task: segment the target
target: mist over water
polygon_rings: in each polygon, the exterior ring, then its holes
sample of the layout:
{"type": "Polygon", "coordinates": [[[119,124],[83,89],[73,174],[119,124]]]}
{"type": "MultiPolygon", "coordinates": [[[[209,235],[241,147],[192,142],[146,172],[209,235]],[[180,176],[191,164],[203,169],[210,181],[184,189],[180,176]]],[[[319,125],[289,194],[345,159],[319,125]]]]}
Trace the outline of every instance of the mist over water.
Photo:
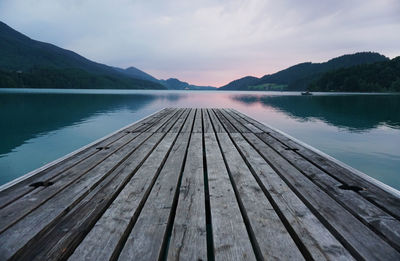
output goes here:
{"type": "Polygon", "coordinates": [[[400,104],[400,95],[344,94],[319,94],[312,96],[301,96],[297,93],[265,92],[140,91],[82,90],[12,90],[2,89],[0,93],[0,182],[1,185],[81,147],[114,131],[165,107],[219,107],[234,108],[262,122],[279,129],[300,140],[395,188],[400,189],[400,104]]]}

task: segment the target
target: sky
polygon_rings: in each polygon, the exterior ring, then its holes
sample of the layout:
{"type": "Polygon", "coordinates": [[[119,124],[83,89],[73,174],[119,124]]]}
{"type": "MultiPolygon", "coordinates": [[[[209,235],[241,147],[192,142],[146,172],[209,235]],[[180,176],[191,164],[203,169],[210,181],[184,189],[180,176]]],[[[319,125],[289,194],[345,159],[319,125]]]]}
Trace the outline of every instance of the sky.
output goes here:
{"type": "Polygon", "coordinates": [[[0,0],[0,20],[17,30],[34,39],[50,43],[76,52],[92,60],[110,65],[124,68],[134,66],[160,79],[166,79],[172,77],[198,85],[222,86],[233,80],[249,75],[258,77],[275,72],[301,62],[323,62],[340,55],[363,51],[376,51],[392,58],[400,55],[400,0],[394,0],[247,0],[90,0],[0,0]]]}

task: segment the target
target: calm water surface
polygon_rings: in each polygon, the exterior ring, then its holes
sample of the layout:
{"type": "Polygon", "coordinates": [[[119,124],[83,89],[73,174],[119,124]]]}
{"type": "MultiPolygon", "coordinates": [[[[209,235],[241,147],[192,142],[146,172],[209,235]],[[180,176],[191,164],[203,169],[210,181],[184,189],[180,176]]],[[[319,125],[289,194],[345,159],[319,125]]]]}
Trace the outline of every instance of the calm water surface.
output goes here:
{"type": "Polygon", "coordinates": [[[312,96],[301,96],[297,93],[263,92],[142,91],[86,90],[15,90],[1,89],[0,94],[0,185],[16,178],[131,123],[165,107],[230,107],[239,110],[260,121],[264,122],[285,132],[296,138],[305,142],[363,172],[395,188],[400,189],[400,95],[320,94],[312,96]]]}

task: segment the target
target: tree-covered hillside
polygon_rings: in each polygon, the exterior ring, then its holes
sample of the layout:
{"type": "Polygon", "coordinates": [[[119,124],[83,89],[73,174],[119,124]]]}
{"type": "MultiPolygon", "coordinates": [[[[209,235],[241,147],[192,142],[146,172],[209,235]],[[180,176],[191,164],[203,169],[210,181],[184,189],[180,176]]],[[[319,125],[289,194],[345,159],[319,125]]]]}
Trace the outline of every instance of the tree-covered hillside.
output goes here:
{"type": "Polygon", "coordinates": [[[323,74],[323,73],[341,68],[346,68],[361,64],[367,64],[382,61],[387,61],[388,58],[378,53],[367,52],[354,53],[356,54],[345,55],[335,58],[323,63],[314,63],[308,62],[295,65],[273,74],[262,76],[264,77],[259,78],[248,76],[232,82],[220,88],[222,90],[250,90],[254,89],[254,86],[259,86],[269,84],[281,85],[286,85],[285,90],[292,91],[297,91],[306,90],[310,84],[323,74]]]}
{"type": "Polygon", "coordinates": [[[400,56],[391,60],[377,63],[360,65],[331,71],[324,74],[317,80],[310,84],[309,89],[311,91],[329,91],[352,92],[400,92],[400,56]]]}
{"type": "Polygon", "coordinates": [[[159,80],[160,83],[170,90],[216,90],[216,87],[208,86],[202,86],[192,85],[186,82],[181,81],[175,78],[170,78],[166,80],[159,80]]]}
{"type": "Polygon", "coordinates": [[[151,75],[136,68],[132,66],[125,69],[114,67],[116,70],[133,78],[134,78],[151,81],[159,83],[159,80],[154,77],[151,75]]]}
{"type": "Polygon", "coordinates": [[[40,42],[32,39],[16,31],[4,23],[0,22],[0,85],[1,88],[111,88],[134,89],[166,89],[161,84],[130,76],[128,73],[119,72],[115,68],[102,64],[91,61],[71,51],[60,48],[51,44],[40,42]]]}
{"type": "Polygon", "coordinates": [[[115,77],[104,74],[94,74],[78,68],[68,68],[60,69],[48,67],[46,68],[42,67],[40,68],[33,68],[25,72],[17,71],[8,71],[0,70],[0,88],[52,88],[75,89],[145,89],[166,89],[162,86],[150,81],[143,80],[126,77],[115,77]]]}

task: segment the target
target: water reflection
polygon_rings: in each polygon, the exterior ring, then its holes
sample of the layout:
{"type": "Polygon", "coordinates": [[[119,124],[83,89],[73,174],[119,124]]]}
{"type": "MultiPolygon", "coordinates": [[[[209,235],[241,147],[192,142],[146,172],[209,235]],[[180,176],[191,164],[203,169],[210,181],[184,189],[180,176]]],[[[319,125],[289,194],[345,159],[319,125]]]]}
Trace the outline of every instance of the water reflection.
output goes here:
{"type": "Polygon", "coordinates": [[[0,154],[5,154],[26,141],[40,134],[77,124],[90,117],[94,114],[108,112],[120,109],[122,107],[126,107],[132,110],[137,110],[154,100],[155,97],[148,95],[143,95],[132,103],[129,97],[118,95],[100,95],[46,94],[2,94],[0,98],[0,137],[6,137],[2,142],[0,149],[0,154]]]}
{"type": "Polygon", "coordinates": [[[400,177],[398,173],[400,166],[400,148],[398,140],[400,133],[400,95],[316,95],[309,97],[301,96],[297,93],[188,91],[144,91],[88,90],[0,90],[0,185],[58,158],[107,134],[165,107],[230,107],[245,113],[256,119],[271,125],[394,187],[400,188],[400,177]]]}
{"type": "Polygon", "coordinates": [[[379,126],[384,125],[394,128],[400,128],[400,95],[354,95],[300,96],[270,96],[248,95],[232,95],[231,98],[243,104],[250,105],[259,103],[263,106],[272,107],[299,120],[305,121],[318,119],[331,125],[351,131],[359,132],[373,129],[379,126]]]}

